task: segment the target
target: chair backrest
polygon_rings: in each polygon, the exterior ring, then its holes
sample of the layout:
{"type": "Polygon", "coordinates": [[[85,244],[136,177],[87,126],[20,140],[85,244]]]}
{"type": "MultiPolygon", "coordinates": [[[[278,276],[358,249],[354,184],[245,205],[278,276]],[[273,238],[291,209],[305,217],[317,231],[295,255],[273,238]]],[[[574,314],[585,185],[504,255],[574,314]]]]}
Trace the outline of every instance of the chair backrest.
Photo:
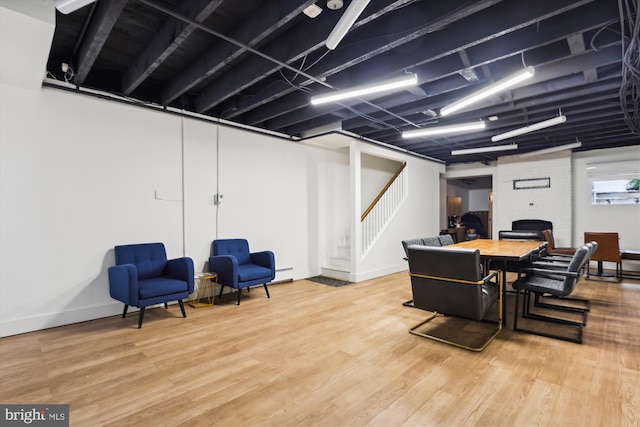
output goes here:
{"type": "Polygon", "coordinates": [[[422,238],[422,245],[426,246],[437,247],[442,246],[440,240],[438,236],[431,236],[433,237],[428,237],[422,238]]]}
{"type": "Polygon", "coordinates": [[[551,250],[555,248],[555,243],[552,231],[551,229],[546,229],[544,230],[543,231],[544,239],[547,243],[548,245],[546,249],[551,250]]]}
{"type": "Polygon", "coordinates": [[[439,235],[438,238],[440,242],[441,245],[444,246],[454,244],[454,242],[453,237],[449,234],[442,234],[444,235],[439,235]]]}
{"type": "Polygon", "coordinates": [[[231,255],[236,257],[239,265],[242,265],[250,263],[250,255],[248,241],[245,239],[219,239],[213,241],[212,248],[213,256],[220,255],[231,255]]]}
{"type": "Polygon", "coordinates": [[[585,242],[589,242],[594,241],[598,243],[597,248],[591,256],[591,260],[596,261],[621,262],[619,243],[619,236],[617,232],[585,232],[584,235],[585,242]]]}
{"type": "Polygon", "coordinates": [[[588,260],[591,250],[589,246],[585,245],[577,249],[566,271],[573,272],[580,272],[582,268],[588,260]]]}
{"type": "Polygon", "coordinates": [[[479,250],[475,249],[421,246],[409,246],[409,269],[411,274],[415,274],[440,277],[474,282],[482,279],[482,274],[479,250]]]}
{"type": "Polygon", "coordinates": [[[544,232],[537,230],[503,230],[499,232],[499,240],[515,240],[538,241],[544,241],[544,232]]]}
{"type": "Polygon", "coordinates": [[[416,238],[418,239],[413,239],[403,240],[402,243],[403,248],[406,256],[408,256],[408,247],[412,245],[422,245],[423,239],[421,238],[416,238]]]}
{"type": "Polygon", "coordinates": [[[426,310],[477,320],[481,320],[497,297],[495,293],[484,292],[484,283],[481,271],[479,250],[458,248],[415,246],[408,247],[409,252],[408,256],[414,306],[426,310]]]}
{"type": "Polygon", "coordinates": [[[433,246],[437,247],[442,246],[441,241],[437,235],[432,237],[419,238],[413,239],[403,240],[402,245],[406,255],[408,256],[408,247],[412,245],[429,246],[433,246]]]}
{"type": "Polygon", "coordinates": [[[165,247],[163,243],[146,243],[142,244],[121,245],[114,248],[116,265],[128,264],[132,264],[136,266],[138,274],[138,279],[146,279],[161,276],[166,268],[167,260],[165,247]]]}
{"type": "Polygon", "coordinates": [[[535,219],[524,219],[512,221],[512,230],[537,230],[542,231],[546,229],[553,229],[553,225],[550,221],[535,219]]]}

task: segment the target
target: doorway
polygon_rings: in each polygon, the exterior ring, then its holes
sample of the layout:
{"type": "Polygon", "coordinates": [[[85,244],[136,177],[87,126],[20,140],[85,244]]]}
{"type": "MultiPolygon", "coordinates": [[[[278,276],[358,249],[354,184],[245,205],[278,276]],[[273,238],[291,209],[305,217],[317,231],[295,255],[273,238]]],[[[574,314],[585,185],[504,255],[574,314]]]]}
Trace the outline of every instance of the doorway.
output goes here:
{"type": "Polygon", "coordinates": [[[459,218],[466,213],[471,213],[477,215],[482,221],[487,234],[487,238],[492,238],[492,218],[493,214],[492,201],[492,176],[477,176],[479,177],[457,178],[446,179],[446,197],[447,205],[446,214],[448,219],[450,215],[455,215],[459,218]]]}

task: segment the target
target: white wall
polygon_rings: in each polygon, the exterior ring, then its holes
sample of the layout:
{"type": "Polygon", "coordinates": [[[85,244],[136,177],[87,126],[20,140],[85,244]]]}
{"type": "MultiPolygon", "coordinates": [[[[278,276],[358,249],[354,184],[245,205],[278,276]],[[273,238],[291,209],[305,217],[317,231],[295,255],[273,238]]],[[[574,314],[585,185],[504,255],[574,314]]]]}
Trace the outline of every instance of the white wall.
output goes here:
{"type": "Polygon", "coordinates": [[[483,178],[475,182],[470,182],[466,184],[461,180],[454,179],[446,180],[447,187],[447,191],[446,195],[449,197],[462,197],[461,212],[463,214],[468,211],[485,211],[489,210],[489,195],[492,190],[491,179],[483,178]]]}
{"type": "MultiPolygon", "coordinates": [[[[408,162],[405,171],[407,175],[409,192],[407,199],[389,225],[371,250],[352,273],[351,281],[359,281],[408,269],[407,263],[402,259],[405,255],[401,244],[402,240],[439,234],[440,198],[440,174],[444,173],[445,165],[430,161],[426,161],[416,157],[384,149],[368,144],[359,142],[352,145],[351,149],[355,151],[354,155],[363,154],[384,157],[399,162],[408,162]]],[[[360,217],[357,213],[353,219],[355,224],[360,224],[360,217]]],[[[356,259],[359,255],[354,251],[353,255],[356,259]]],[[[362,201],[361,209],[367,208],[362,201]]],[[[363,212],[356,208],[355,212],[363,212]]]]}
{"type": "Polygon", "coordinates": [[[468,205],[468,211],[489,211],[489,195],[491,191],[491,188],[481,188],[483,189],[477,188],[479,189],[470,189],[468,193],[469,202],[468,205]]]}
{"type": "MultiPolygon", "coordinates": [[[[590,200],[591,186],[586,167],[590,163],[618,162],[623,161],[635,161],[640,163],[640,145],[633,147],[627,147],[576,153],[573,157],[573,178],[574,228],[573,240],[577,244],[584,243],[584,231],[596,232],[601,231],[619,233],[621,249],[629,249],[640,250],[640,205],[592,205],[590,200]]],[[[639,268],[638,263],[627,263],[624,268],[639,268]]],[[[605,268],[616,268],[613,264],[609,265],[605,264],[605,268]]]]}
{"type": "Polygon", "coordinates": [[[571,154],[567,151],[538,157],[531,157],[522,159],[515,156],[505,156],[498,159],[497,175],[494,184],[494,209],[493,213],[494,225],[494,235],[498,235],[496,230],[510,230],[512,221],[522,219],[539,219],[551,221],[553,225],[554,239],[559,247],[572,246],[572,189],[571,154]],[[514,189],[513,180],[538,178],[550,178],[550,187],[546,188],[520,189],[514,189]]]}
{"type": "MultiPolygon", "coordinates": [[[[549,219],[554,222],[554,233],[558,246],[575,246],[584,243],[584,231],[603,231],[618,232],[620,236],[620,245],[622,249],[640,249],[640,205],[619,205],[595,206],[590,203],[590,184],[586,170],[587,164],[592,163],[627,161],[640,161],[640,145],[635,146],[588,151],[570,154],[566,152],[526,158],[521,160],[500,158],[499,165],[494,166],[474,165],[456,165],[447,168],[446,178],[460,178],[486,175],[488,170],[493,171],[494,193],[494,234],[501,227],[508,229],[512,220],[538,216],[543,219],[549,219]],[[561,189],[558,193],[541,190],[519,190],[523,196],[516,199],[511,198],[515,193],[510,187],[514,178],[532,178],[551,176],[551,188],[561,189]],[[568,226],[565,219],[557,216],[568,209],[571,213],[568,226]],[[522,172],[509,175],[509,169],[522,169],[522,172]],[[555,196],[547,197],[547,193],[555,196]]],[[[625,268],[639,268],[629,263],[625,268]]],[[[604,268],[616,268],[612,264],[604,268]]]]}
{"type": "Polygon", "coordinates": [[[362,154],[361,162],[362,192],[362,201],[363,211],[370,205],[384,187],[399,169],[402,163],[392,160],[366,154],[362,154]]]}
{"type": "Polygon", "coordinates": [[[0,100],[0,256],[0,334],[6,335],[114,314],[122,308],[108,296],[106,268],[113,263],[113,246],[123,243],[161,241],[166,244],[168,255],[173,257],[183,255],[181,202],[156,200],[154,191],[161,190],[169,200],[181,197],[182,168],[180,119],[133,107],[118,105],[52,90],[30,91],[2,85],[0,100]]]}
{"type": "MultiPolygon", "coordinates": [[[[169,257],[191,256],[198,271],[205,270],[213,238],[246,237],[253,250],[273,249],[278,267],[292,267],[294,279],[318,275],[332,244],[349,231],[349,149],[321,147],[289,141],[193,119],[54,89],[32,91],[1,85],[0,106],[0,335],[4,336],[122,313],[122,304],[109,298],[107,270],[114,263],[113,246],[120,244],[159,241],[165,243],[169,257]],[[225,198],[217,207],[212,197],[219,191],[225,198]]],[[[366,276],[402,268],[401,238],[437,233],[437,214],[438,182],[435,163],[402,155],[397,160],[411,159],[415,186],[419,188],[403,216],[403,225],[387,236],[389,243],[377,249],[370,264],[359,271],[366,276]]],[[[370,149],[374,155],[389,151],[370,149]]]]}

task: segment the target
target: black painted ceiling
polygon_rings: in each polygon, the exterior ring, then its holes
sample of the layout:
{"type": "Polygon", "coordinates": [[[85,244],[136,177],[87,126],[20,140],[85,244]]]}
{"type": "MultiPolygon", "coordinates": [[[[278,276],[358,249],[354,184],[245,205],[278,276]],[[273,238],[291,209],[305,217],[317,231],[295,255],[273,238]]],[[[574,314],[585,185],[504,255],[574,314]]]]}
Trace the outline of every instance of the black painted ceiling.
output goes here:
{"type": "Polygon", "coordinates": [[[342,130],[451,164],[475,161],[488,162],[503,154],[520,154],[581,141],[579,151],[639,144],[640,60],[637,11],[640,0],[371,0],[351,30],[333,51],[323,43],[350,3],[337,10],[328,9],[326,0],[314,2],[324,10],[313,20],[301,12],[314,1],[294,0],[101,0],[67,15],[56,12],[57,25],[47,68],[51,76],[80,86],[123,95],[141,101],[188,110],[293,136],[306,136],[339,126],[342,130]],[[408,72],[417,74],[420,86],[379,97],[311,107],[310,95],[396,77],[408,72]],[[451,116],[441,117],[439,109],[467,94],[531,65],[535,67],[535,76],[519,86],[500,93],[451,116]],[[480,120],[488,124],[483,131],[436,138],[402,139],[401,131],[480,120]],[[494,144],[490,136],[558,116],[560,112],[567,117],[566,123],[494,144]],[[514,151],[452,156],[451,150],[498,145],[513,142],[520,147],[514,151]],[[60,68],[63,61],[72,67],[65,75],[60,68]]]}

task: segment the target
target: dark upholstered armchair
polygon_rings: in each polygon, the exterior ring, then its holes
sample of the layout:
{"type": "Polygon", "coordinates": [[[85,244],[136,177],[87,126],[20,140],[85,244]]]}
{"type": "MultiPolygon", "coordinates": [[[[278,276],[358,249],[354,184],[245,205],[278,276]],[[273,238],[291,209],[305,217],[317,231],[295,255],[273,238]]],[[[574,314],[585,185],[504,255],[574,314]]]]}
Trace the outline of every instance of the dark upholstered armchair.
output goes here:
{"type": "Polygon", "coordinates": [[[566,297],[572,293],[583,273],[591,251],[587,245],[577,249],[568,265],[560,268],[540,268],[540,263],[534,263],[534,267],[520,270],[516,285],[517,289],[515,302],[514,319],[514,330],[578,343],[582,343],[582,332],[583,326],[586,322],[586,310],[577,310],[556,305],[545,305],[546,308],[553,308],[563,311],[578,311],[583,313],[583,320],[580,322],[554,317],[550,315],[537,314],[531,311],[531,293],[537,297],[541,296],[566,297]],[[549,328],[541,328],[537,330],[529,329],[518,326],[518,307],[521,290],[523,293],[523,318],[572,326],[576,328],[577,334],[575,338],[549,332],[549,328]]]}
{"type": "Polygon", "coordinates": [[[212,242],[212,255],[209,259],[209,270],[218,274],[218,282],[221,286],[220,291],[220,298],[225,286],[237,289],[237,304],[240,305],[240,294],[242,289],[262,284],[269,299],[270,297],[267,284],[275,278],[275,260],[273,252],[269,251],[250,253],[248,241],[244,239],[219,239],[212,242]]]}
{"type": "Polygon", "coordinates": [[[500,331],[502,324],[502,291],[499,283],[500,277],[496,271],[485,276],[482,272],[479,250],[475,249],[460,249],[454,248],[417,246],[408,247],[410,273],[414,307],[435,312],[431,317],[409,329],[412,334],[432,339],[470,350],[482,351],[500,331]],[[420,327],[434,319],[438,314],[459,317],[479,321],[485,318],[489,311],[494,305],[498,312],[497,330],[479,347],[473,347],[417,331],[420,327]]]}
{"type": "Polygon", "coordinates": [[[164,243],[148,243],[116,246],[114,251],[116,265],[108,269],[110,296],[124,303],[123,319],[125,317],[129,306],[140,307],[139,315],[138,328],[141,328],[146,306],[164,303],[166,308],[169,301],[178,301],[184,318],[186,315],[182,299],[188,298],[194,289],[194,265],[192,259],[186,257],[169,260],[167,258],[164,243]]]}

